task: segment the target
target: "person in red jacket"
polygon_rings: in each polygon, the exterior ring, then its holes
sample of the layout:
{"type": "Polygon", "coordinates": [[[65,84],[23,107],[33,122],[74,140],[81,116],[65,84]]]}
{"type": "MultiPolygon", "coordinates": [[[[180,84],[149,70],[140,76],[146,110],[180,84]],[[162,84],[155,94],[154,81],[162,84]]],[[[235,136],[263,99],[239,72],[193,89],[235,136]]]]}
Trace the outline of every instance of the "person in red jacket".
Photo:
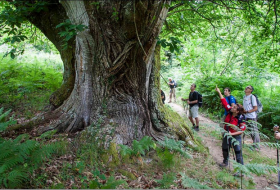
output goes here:
{"type": "Polygon", "coordinates": [[[232,106],[229,105],[226,100],[221,93],[219,88],[217,86],[215,90],[218,92],[223,106],[229,113],[226,117],[225,120],[224,130],[228,132],[238,143],[231,142],[232,140],[230,137],[228,140],[227,136],[224,136],[222,145],[223,157],[223,163],[220,164],[221,167],[225,167],[228,165],[229,153],[229,152],[231,145],[233,146],[235,153],[237,162],[243,165],[242,146],[242,141],[241,134],[245,131],[246,127],[245,122],[245,118],[243,114],[244,113],[244,109],[242,105],[240,104],[235,104],[232,106]]]}

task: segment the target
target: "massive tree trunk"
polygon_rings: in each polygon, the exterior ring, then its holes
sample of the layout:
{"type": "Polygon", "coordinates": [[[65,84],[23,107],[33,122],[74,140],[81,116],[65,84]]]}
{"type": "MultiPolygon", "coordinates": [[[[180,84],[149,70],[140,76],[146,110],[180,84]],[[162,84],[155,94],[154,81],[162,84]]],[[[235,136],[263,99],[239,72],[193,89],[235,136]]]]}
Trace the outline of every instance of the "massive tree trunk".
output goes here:
{"type": "MultiPolygon", "coordinates": [[[[65,1],[60,1],[62,7],[47,15],[54,16],[64,11],[74,25],[85,25],[86,29],[78,33],[75,40],[75,50],[61,51],[64,64],[72,70],[70,66],[74,62],[74,67],[75,74],[66,77],[68,81],[75,80],[74,86],[68,98],[61,102],[64,103],[51,114],[57,114],[57,119],[43,129],[43,131],[55,129],[61,132],[73,132],[81,130],[90,125],[95,125],[100,122],[102,123],[102,135],[107,135],[106,141],[113,140],[119,144],[129,144],[135,139],[140,139],[147,134],[158,140],[166,136],[183,140],[193,139],[188,127],[181,121],[174,121],[174,114],[164,108],[160,100],[159,77],[160,62],[159,57],[155,56],[156,38],[158,36],[168,11],[165,5],[166,1],[126,1],[122,0],[108,1],[65,1]]],[[[58,29],[53,29],[53,33],[49,30],[43,30],[46,26],[31,19],[51,41],[62,41],[56,37],[58,29]]],[[[56,26],[54,17],[50,17],[51,25],[56,26]]],[[[59,49],[60,43],[56,45],[59,49]]]]}

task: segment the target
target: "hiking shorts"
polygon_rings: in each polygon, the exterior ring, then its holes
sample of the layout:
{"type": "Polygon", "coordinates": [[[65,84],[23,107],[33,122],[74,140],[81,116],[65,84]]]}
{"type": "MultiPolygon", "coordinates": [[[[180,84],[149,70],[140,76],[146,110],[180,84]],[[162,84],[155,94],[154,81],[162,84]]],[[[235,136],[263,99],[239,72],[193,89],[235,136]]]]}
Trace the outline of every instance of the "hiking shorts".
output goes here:
{"type": "Polygon", "coordinates": [[[198,117],[198,112],[199,106],[197,105],[195,105],[189,109],[189,117],[196,118],[198,117]]]}
{"type": "Polygon", "coordinates": [[[172,95],[172,93],[175,97],[175,88],[171,88],[170,91],[170,95],[172,95]]]}

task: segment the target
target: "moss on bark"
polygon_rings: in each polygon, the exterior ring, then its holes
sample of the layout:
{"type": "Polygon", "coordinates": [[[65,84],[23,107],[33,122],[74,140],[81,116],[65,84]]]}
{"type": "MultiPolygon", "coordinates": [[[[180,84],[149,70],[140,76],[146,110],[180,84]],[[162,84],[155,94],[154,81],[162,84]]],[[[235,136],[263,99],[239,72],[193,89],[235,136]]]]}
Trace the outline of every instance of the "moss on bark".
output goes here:
{"type": "Polygon", "coordinates": [[[174,136],[172,137],[176,139],[176,138],[186,142],[189,146],[194,147],[198,149],[204,149],[204,148],[201,143],[196,140],[192,133],[191,129],[187,124],[185,120],[177,113],[168,108],[162,104],[160,92],[160,69],[161,65],[160,58],[160,46],[156,46],[155,53],[155,59],[154,64],[155,62],[154,69],[155,67],[154,82],[155,86],[154,90],[156,90],[154,93],[155,103],[155,109],[152,110],[152,112],[154,120],[153,125],[160,129],[160,127],[161,129],[163,124],[167,125],[169,129],[168,131],[174,131],[174,136]]]}

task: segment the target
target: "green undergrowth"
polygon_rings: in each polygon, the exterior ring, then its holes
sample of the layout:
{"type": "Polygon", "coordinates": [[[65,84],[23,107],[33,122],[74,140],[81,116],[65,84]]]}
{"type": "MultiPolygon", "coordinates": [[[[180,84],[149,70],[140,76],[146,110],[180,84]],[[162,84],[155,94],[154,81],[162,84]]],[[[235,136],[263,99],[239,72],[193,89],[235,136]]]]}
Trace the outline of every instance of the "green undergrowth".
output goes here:
{"type": "Polygon", "coordinates": [[[50,96],[54,91],[60,87],[62,80],[62,71],[61,65],[55,62],[44,62],[37,59],[11,59],[6,57],[1,59],[0,76],[0,89],[1,87],[0,96],[0,107],[4,107],[6,109],[12,109],[16,113],[16,117],[21,116],[29,118],[33,116],[37,111],[41,110],[48,104],[48,100],[50,96]]]}
{"type": "Polygon", "coordinates": [[[155,142],[149,137],[145,137],[139,141],[133,141],[132,146],[122,145],[117,145],[111,142],[107,150],[96,147],[90,150],[89,146],[93,147],[97,145],[88,145],[86,138],[81,137],[82,141],[75,139],[76,143],[73,143],[79,148],[76,150],[72,147],[72,151],[76,151],[76,158],[73,161],[74,164],[63,164],[60,175],[56,178],[62,183],[62,187],[70,189],[68,181],[72,179],[76,179],[75,184],[70,188],[104,188],[108,185],[112,188],[168,188],[174,187],[181,188],[222,188],[237,187],[235,181],[223,181],[216,178],[214,174],[220,171],[217,167],[215,163],[207,153],[184,148],[183,142],[165,138],[163,142],[155,142]],[[113,187],[109,184],[114,183],[113,187]],[[95,158],[94,162],[90,161],[95,158]]]}
{"type": "MultiPolygon", "coordinates": [[[[64,160],[57,168],[60,172],[54,173],[47,173],[45,179],[50,178],[54,178],[52,186],[46,182],[39,185],[51,188],[110,188],[189,188],[201,189],[212,188],[218,189],[229,188],[239,188],[239,184],[236,178],[226,179],[215,175],[222,172],[219,176],[232,175],[229,171],[221,171],[210,155],[205,151],[198,151],[184,146],[184,142],[166,138],[164,141],[158,142],[153,141],[150,137],[145,137],[139,141],[134,140],[131,146],[123,145],[117,145],[112,141],[107,148],[102,148],[106,139],[94,136],[98,133],[90,128],[71,140],[68,155],[73,155],[71,161],[64,160]]],[[[54,159],[51,164],[56,163],[54,159]]]]}
{"type": "Polygon", "coordinates": [[[34,178],[34,171],[40,168],[43,164],[56,157],[65,154],[66,141],[61,141],[49,142],[47,137],[51,137],[56,131],[51,131],[44,134],[36,139],[32,139],[30,135],[26,134],[22,134],[14,138],[2,138],[6,133],[6,129],[9,125],[14,124],[13,118],[9,118],[8,115],[9,111],[3,113],[3,107],[0,111],[0,153],[0,188],[29,188],[34,178]]]}
{"type": "MultiPolygon", "coordinates": [[[[206,149],[186,148],[184,142],[166,138],[161,142],[155,142],[149,137],[145,137],[139,141],[133,141],[132,146],[122,145],[117,145],[112,142],[106,145],[106,136],[102,137],[97,137],[98,130],[100,130],[100,124],[97,124],[80,133],[75,138],[69,138],[65,135],[55,135],[55,131],[51,131],[44,134],[39,138],[34,139],[28,135],[20,136],[14,139],[8,139],[6,138],[1,141],[2,149],[7,146],[3,143],[8,143],[11,151],[15,151],[11,155],[19,154],[24,155],[18,162],[16,157],[15,164],[10,165],[8,161],[1,163],[1,166],[6,165],[6,169],[2,175],[2,187],[17,188],[81,188],[85,189],[92,188],[104,189],[125,188],[197,188],[201,189],[208,188],[222,189],[225,188],[240,188],[239,180],[233,177],[231,172],[218,168],[216,164],[208,153],[206,149]],[[15,150],[10,146],[19,146],[15,150]],[[11,185],[10,180],[17,181],[11,185]],[[13,172],[9,176],[9,172],[13,172]],[[17,170],[22,171],[17,173],[17,170]]],[[[250,181],[245,180],[244,185],[248,188],[254,185],[250,181]]],[[[194,137],[201,143],[202,141],[194,131],[194,137]]],[[[6,123],[13,119],[7,120],[8,114],[5,112],[6,123]]]]}
{"type": "Polygon", "coordinates": [[[188,144],[190,146],[194,149],[200,151],[205,151],[205,148],[200,141],[196,138],[194,138],[193,133],[189,126],[191,126],[190,123],[186,119],[182,117],[167,104],[163,107],[162,107],[160,111],[163,113],[164,113],[164,120],[167,122],[168,126],[172,128],[179,137],[181,139],[185,140],[188,144]]]}
{"type": "MultiPolygon", "coordinates": [[[[133,188],[190,188],[201,189],[214,188],[218,189],[227,188],[238,188],[239,186],[235,178],[230,178],[217,177],[217,173],[222,172],[221,176],[232,175],[227,171],[221,171],[207,151],[193,149],[185,145],[185,142],[166,138],[162,141],[158,142],[147,136],[138,141],[134,140],[131,146],[123,145],[118,145],[111,141],[106,141],[107,136],[102,137],[98,136],[100,128],[99,123],[94,126],[92,126],[81,132],[74,137],[69,137],[65,134],[57,135],[54,130],[43,134],[39,137],[34,138],[28,134],[24,134],[14,138],[1,138],[0,151],[6,154],[1,154],[0,172],[0,183],[2,188],[46,188],[53,189],[57,188],[61,189],[68,188],[98,189],[133,188]]],[[[6,114],[2,123],[6,123],[12,121],[6,114]]],[[[4,130],[2,134],[6,134],[4,130]]]]}

